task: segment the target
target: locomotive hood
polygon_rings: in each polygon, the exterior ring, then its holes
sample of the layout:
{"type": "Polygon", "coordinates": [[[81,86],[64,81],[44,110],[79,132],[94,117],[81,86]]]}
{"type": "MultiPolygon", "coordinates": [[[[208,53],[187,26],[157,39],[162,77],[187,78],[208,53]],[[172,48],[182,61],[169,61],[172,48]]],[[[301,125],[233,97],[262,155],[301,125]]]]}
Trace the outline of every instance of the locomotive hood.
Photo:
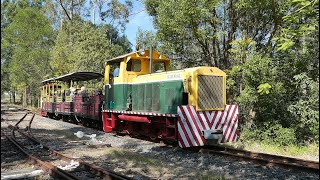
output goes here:
{"type": "Polygon", "coordinates": [[[140,75],[132,79],[132,84],[145,83],[160,82],[179,81],[183,81],[184,91],[186,93],[188,93],[188,105],[195,106],[197,111],[210,110],[224,110],[226,103],[226,73],[218,68],[214,67],[196,67],[179,70],[148,74],[144,75],[140,75]]]}

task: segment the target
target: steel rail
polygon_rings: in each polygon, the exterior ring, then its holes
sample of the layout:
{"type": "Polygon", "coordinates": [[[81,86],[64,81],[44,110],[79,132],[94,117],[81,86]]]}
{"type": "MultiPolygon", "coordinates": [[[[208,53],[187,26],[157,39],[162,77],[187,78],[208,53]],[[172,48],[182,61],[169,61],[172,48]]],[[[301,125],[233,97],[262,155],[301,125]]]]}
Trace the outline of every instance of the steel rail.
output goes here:
{"type": "MultiPolygon", "coordinates": [[[[8,128],[9,128],[13,131],[11,132],[17,131],[21,134],[28,138],[34,142],[40,145],[42,145],[42,147],[52,152],[52,154],[58,157],[63,160],[67,161],[71,161],[73,160],[79,162],[79,165],[83,167],[88,170],[94,171],[97,175],[106,179],[112,179],[123,180],[132,179],[132,178],[122,175],[111,170],[107,170],[80,160],[72,158],[62,154],[55,150],[49,147],[44,145],[38,140],[34,137],[30,131],[31,129],[30,127],[31,123],[29,123],[29,125],[26,130],[28,130],[28,134],[24,132],[16,126],[13,126],[7,122],[6,123],[8,124],[8,128]]],[[[32,117],[32,119],[31,122],[33,119],[32,117]]]]}
{"type": "Polygon", "coordinates": [[[9,140],[24,154],[33,162],[37,163],[43,170],[48,172],[51,175],[55,177],[57,177],[68,180],[74,180],[78,179],[78,178],[55,166],[47,162],[41,160],[36,157],[31,155],[26,151],[24,149],[21,144],[14,139],[15,138],[10,137],[3,133],[2,134],[9,140]]]}
{"type": "Polygon", "coordinates": [[[319,172],[319,162],[316,161],[306,160],[291,157],[262,153],[254,152],[246,150],[238,149],[219,145],[215,145],[215,146],[206,147],[199,150],[200,153],[208,153],[212,154],[213,153],[231,156],[234,156],[240,158],[253,160],[263,162],[261,163],[266,163],[269,165],[274,165],[272,164],[278,165],[308,170],[315,171],[319,172]],[[218,151],[217,148],[221,148],[218,151]]]}

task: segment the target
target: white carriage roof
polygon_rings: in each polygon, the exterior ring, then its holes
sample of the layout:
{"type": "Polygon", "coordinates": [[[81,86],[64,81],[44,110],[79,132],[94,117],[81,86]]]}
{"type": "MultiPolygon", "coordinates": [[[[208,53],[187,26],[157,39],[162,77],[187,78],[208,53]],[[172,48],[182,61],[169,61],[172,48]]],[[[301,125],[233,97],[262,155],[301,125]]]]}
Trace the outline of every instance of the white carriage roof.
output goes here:
{"type": "Polygon", "coordinates": [[[95,79],[99,79],[103,77],[103,75],[99,73],[93,72],[74,72],[72,73],[71,73],[57,77],[44,80],[40,83],[44,83],[42,84],[48,83],[52,81],[61,81],[65,82],[78,81],[86,81],[95,79]]]}

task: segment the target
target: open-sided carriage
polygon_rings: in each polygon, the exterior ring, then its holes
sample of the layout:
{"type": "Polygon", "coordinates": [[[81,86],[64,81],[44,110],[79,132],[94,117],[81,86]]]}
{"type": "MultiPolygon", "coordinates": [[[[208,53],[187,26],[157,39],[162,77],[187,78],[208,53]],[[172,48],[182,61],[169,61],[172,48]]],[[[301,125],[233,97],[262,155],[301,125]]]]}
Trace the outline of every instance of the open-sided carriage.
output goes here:
{"type": "Polygon", "coordinates": [[[97,88],[89,93],[85,88],[80,89],[79,82],[86,82],[91,80],[100,79],[104,76],[99,73],[89,72],[75,72],[69,74],[49,79],[42,81],[41,94],[41,115],[56,119],[63,119],[65,120],[70,119],[87,123],[96,122],[101,122],[101,108],[104,100],[104,96],[101,89],[97,88]],[[77,84],[78,87],[72,87],[77,84]]]}

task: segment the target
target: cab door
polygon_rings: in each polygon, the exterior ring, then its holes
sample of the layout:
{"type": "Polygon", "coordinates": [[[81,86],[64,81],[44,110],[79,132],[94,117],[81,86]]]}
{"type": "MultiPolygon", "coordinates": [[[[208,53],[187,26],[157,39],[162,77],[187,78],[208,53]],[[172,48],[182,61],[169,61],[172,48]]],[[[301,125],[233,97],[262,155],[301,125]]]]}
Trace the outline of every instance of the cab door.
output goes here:
{"type": "Polygon", "coordinates": [[[110,65],[108,64],[106,64],[104,78],[104,89],[105,99],[103,107],[103,109],[110,109],[112,108],[113,96],[112,88],[113,82],[112,74],[110,74],[110,65]],[[111,103],[111,108],[110,106],[111,103]]]}

